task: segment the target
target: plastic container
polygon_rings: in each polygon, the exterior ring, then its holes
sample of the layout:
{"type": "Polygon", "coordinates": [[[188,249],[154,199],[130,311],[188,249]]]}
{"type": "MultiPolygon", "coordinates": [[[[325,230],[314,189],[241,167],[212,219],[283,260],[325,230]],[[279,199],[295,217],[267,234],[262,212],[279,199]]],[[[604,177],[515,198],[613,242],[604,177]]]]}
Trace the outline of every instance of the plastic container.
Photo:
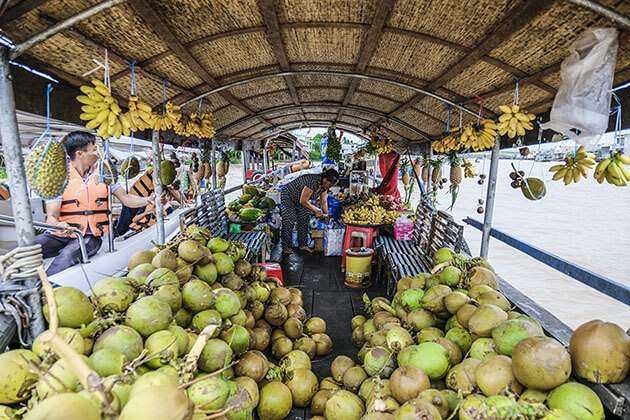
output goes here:
{"type": "Polygon", "coordinates": [[[371,275],[372,259],[374,252],[374,250],[370,248],[350,248],[345,251],[346,257],[346,268],[345,266],[346,275],[345,286],[352,288],[365,288],[371,286],[371,275]]]}
{"type": "Polygon", "coordinates": [[[268,277],[274,277],[278,278],[283,286],[284,286],[282,271],[280,264],[276,263],[262,263],[259,265],[261,265],[266,268],[268,277]]]}
{"type": "Polygon", "coordinates": [[[409,219],[405,216],[401,216],[395,221],[394,226],[394,236],[396,240],[406,241],[407,240],[411,240],[413,237],[414,224],[412,220],[409,219]]]}

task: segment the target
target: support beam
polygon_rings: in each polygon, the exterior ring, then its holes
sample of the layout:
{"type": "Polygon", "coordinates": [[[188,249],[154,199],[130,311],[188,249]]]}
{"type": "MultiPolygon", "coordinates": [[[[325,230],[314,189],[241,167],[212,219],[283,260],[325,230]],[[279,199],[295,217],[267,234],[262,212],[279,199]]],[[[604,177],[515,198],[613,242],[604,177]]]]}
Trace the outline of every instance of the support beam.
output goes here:
{"type": "MultiPolygon", "coordinates": [[[[553,0],[529,0],[522,5],[518,10],[514,10],[507,14],[506,18],[496,27],[492,33],[466,55],[464,58],[454,65],[427,86],[427,91],[435,91],[453,79],[478,61],[484,56],[495,48],[512,34],[527,24],[536,17],[548,10],[554,2],[553,0]]],[[[396,115],[417,104],[427,95],[420,93],[414,97],[405,104],[388,114],[390,116],[396,115]]]]}
{"type": "MultiPolygon", "coordinates": [[[[302,108],[307,109],[340,109],[358,112],[378,117],[387,118],[387,120],[417,134],[427,140],[431,140],[430,136],[422,131],[398,119],[386,117],[386,115],[370,108],[349,105],[345,106],[334,103],[323,103],[310,103],[301,105],[302,108]]],[[[287,105],[266,109],[261,111],[255,116],[244,117],[218,129],[216,135],[219,135],[231,129],[253,119],[258,116],[264,116],[269,113],[292,110],[297,107],[294,105],[287,105]]]]}
{"type": "MultiPolygon", "coordinates": [[[[175,35],[161,19],[149,3],[145,0],[128,0],[132,7],[153,31],[155,31],[158,35],[168,46],[172,50],[176,57],[182,61],[207,84],[211,87],[215,87],[219,86],[218,82],[211,76],[189,52],[183,44],[179,41],[175,35]]],[[[225,91],[220,94],[233,105],[250,115],[255,114],[252,110],[243,104],[229,92],[225,91]]]]}
{"type": "MultiPolygon", "coordinates": [[[[18,247],[27,247],[35,245],[35,234],[33,225],[29,194],[28,190],[17,121],[12,81],[8,57],[9,51],[5,46],[0,46],[0,132],[11,194],[11,205],[15,222],[18,247]]],[[[44,329],[44,322],[41,309],[41,301],[38,293],[32,293],[26,298],[33,312],[30,328],[31,335],[36,338],[44,329]]],[[[9,324],[3,316],[0,322],[4,328],[0,336],[0,340],[4,345],[0,348],[4,349],[8,343],[3,341],[11,339],[15,328],[11,320],[9,324]],[[4,337],[5,333],[10,337],[4,337]]],[[[25,279],[25,285],[32,288],[38,288],[38,279],[34,278],[25,279]]]]}
{"type": "Polygon", "coordinates": [[[211,146],[212,150],[211,155],[211,159],[212,181],[212,186],[215,190],[218,186],[217,178],[216,163],[216,150],[217,152],[216,142],[214,138],[214,136],[211,141],[211,146]]]}
{"type": "Polygon", "coordinates": [[[157,244],[161,245],[165,243],[164,212],[163,204],[159,201],[163,191],[163,187],[161,179],[161,160],[159,131],[153,129],[152,134],[152,157],[153,173],[152,177],[154,186],[156,216],[157,236],[156,240],[157,244]]]}
{"type": "MultiPolygon", "coordinates": [[[[380,0],[378,4],[374,19],[371,25],[365,40],[362,46],[357,63],[354,68],[354,72],[361,73],[365,72],[367,64],[373,55],[381,39],[385,22],[393,7],[395,0],[380,0]]],[[[348,105],[352,98],[359,84],[359,79],[352,79],[343,100],[342,105],[348,105]]],[[[337,120],[341,118],[344,110],[340,109],[337,116],[337,120]]]]}
{"type": "MultiPolygon", "coordinates": [[[[290,67],[282,38],[281,31],[277,16],[275,4],[275,0],[259,0],[259,7],[266,28],[265,32],[269,43],[280,67],[281,71],[290,71],[290,67]]],[[[288,76],[284,78],[291,98],[295,105],[299,105],[300,103],[296,88],[292,77],[288,76]]],[[[306,119],[304,112],[300,110],[301,116],[306,119]]]]}
{"type": "Polygon", "coordinates": [[[48,28],[28,39],[16,45],[10,52],[10,59],[15,59],[29,49],[38,44],[50,38],[60,32],[73,26],[82,21],[98,14],[101,12],[126,1],[127,0],[105,0],[87,9],[86,9],[79,13],[48,28]]]}
{"type": "Polygon", "coordinates": [[[492,224],[494,205],[495,200],[500,150],[500,137],[497,136],[494,147],[492,149],[491,156],[491,160],[488,178],[488,183],[484,219],[481,245],[480,256],[487,259],[489,249],[490,235],[492,224]]]}
{"type": "MultiPolygon", "coordinates": [[[[267,128],[246,137],[232,138],[232,140],[237,140],[250,141],[264,139],[274,136],[278,136],[297,128],[304,122],[300,120],[292,121],[281,123],[277,125],[279,131],[269,134],[267,128]]],[[[366,140],[369,140],[364,133],[363,135],[363,127],[352,123],[342,122],[343,121],[335,123],[340,130],[342,128],[366,140]]],[[[327,128],[334,122],[332,120],[308,120],[309,127],[316,127],[327,128]]]]}
{"type": "Polygon", "coordinates": [[[3,27],[7,24],[28,13],[38,7],[44,4],[50,0],[22,0],[12,7],[7,9],[4,14],[0,13],[0,27],[3,27]]]}
{"type": "Polygon", "coordinates": [[[607,7],[603,5],[596,1],[590,0],[566,0],[568,2],[581,7],[589,10],[609,20],[622,29],[630,32],[630,18],[619,13],[614,10],[607,7]]]}

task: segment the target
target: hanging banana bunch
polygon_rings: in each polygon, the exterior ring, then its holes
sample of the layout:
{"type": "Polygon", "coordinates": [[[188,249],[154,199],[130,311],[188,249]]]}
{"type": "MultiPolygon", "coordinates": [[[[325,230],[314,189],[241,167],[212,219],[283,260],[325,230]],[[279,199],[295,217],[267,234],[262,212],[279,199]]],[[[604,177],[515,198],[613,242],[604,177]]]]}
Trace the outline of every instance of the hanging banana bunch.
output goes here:
{"type": "Polygon", "coordinates": [[[147,104],[139,100],[138,96],[133,95],[129,97],[128,108],[129,106],[129,111],[125,114],[129,121],[129,128],[131,132],[142,131],[148,129],[153,128],[155,115],[150,105],[147,104]]]}
{"type": "Polygon", "coordinates": [[[502,136],[506,134],[509,138],[513,138],[517,136],[521,136],[525,135],[526,130],[533,130],[533,125],[531,121],[535,120],[536,115],[520,109],[519,105],[515,105],[510,106],[506,105],[500,105],[499,107],[503,114],[499,116],[498,122],[499,134],[502,136]]]}
{"type": "Polygon", "coordinates": [[[179,112],[181,108],[179,105],[176,105],[169,101],[167,101],[165,105],[164,112],[161,114],[157,114],[154,118],[154,129],[162,131],[170,129],[178,122],[180,118],[180,114],[179,112]]]}
{"type": "Polygon", "coordinates": [[[464,158],[463,160],[462,158],[462,167],[464,167],[464,177],[467,178],[473,178],[480,174],[476,171],[473,162],[470,161],[464,158]]]}
{"type": "Polygon", "coordinates": [[[87,121],[86,128],[90,130],[97,129],[97,135],[104,138],[113,136],[119,139],[123,132],[123,128],[119,116],[122,112],[117,100],[112,96],[109,88],[101,81],[94,78],[91,82],[93,86],[81,86],[80,89],[84,94],[76,97],[79,102],[85,104],[80,108],[83,112],[79,117],[82,121],[87,121]]]}

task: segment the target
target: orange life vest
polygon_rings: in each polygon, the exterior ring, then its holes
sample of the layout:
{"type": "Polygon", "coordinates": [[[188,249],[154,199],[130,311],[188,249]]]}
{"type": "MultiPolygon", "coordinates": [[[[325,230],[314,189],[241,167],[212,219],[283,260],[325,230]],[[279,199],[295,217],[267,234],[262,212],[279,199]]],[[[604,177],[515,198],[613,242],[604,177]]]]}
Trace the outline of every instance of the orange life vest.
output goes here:
{"type": "Polygon", "coordinates": [[[149,168],[131,187],[129,193],[141,197],[149,197],[154,191],[154,185],[152,179],[153,168],[149,168]]]}
{"type": "Polygon", "coordinates": [[[93,236],[101,236],[109,231],[109,225],[108,214],[109,216],[107,186],[103,183],[96,184],[94,181],[94,174],[89,175],[87,182],[84,181],[74,167],[70,166],[69,177],[68,182],[62,196],[62,202],[59,220],[67,223],[76,228],[85,235],[88,225],[93,236]]]}
{"type": "MultiPolygon", "coordinates": [[[[132,222],[129,226],[130,229],[136,231],[142,231],[156,224],[156,218],[155,214],[146,214],[143,218],[136,222],[132,222]]],[[[155,205],[150,204],[145,207],[145,212],[155,209],[155,205]]],[[[170,205],[167,203],[164,207],[164,213],[165,215],[169,214],[170,205]]]]}
{"type": "Polygon", "coordinates": [[[0,184],[0,199],[3,200],[7,200],[10,198],[10,194],[7,188],[4,187],[4,185],[0,184]]]}

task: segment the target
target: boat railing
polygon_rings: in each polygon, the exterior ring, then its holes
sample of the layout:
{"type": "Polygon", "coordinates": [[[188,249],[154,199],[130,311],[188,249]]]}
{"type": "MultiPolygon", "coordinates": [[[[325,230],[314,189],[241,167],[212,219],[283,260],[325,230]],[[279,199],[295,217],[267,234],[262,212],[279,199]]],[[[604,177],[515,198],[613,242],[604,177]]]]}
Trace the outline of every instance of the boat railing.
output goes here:
{"type": "MultiPolygon", "coordinates": [[[[511,247],[520,251],[540,262],[596,290],[610,297],[626,304],[630,306],[630,287],[559,257],[549,252],[520,240],[515,237],[495,228],[490,228],[490,236],[495,238],[511,247]]],[[[470,217],[466,217],[463,222],[477,229],[482,230],[483,223],[470,217]]]]}
{"type": "MultiPolygon", "coordinates": [[[[85,244],[84,238],[82,233],[76,229],[73,230],[77,237],[79,244],[81,255],[81,261],[84,265],[90,262],[85,244]]],[[[67,229],[56,226],[40,222],[34,221],[32,223],[34,227],[43,228],[52,231],[58,232],[62,232],[67,229]]],[[[12,225],[16,224],[14,217],[5,215],[0,215],[0,222],[7,223],[12,225]]]]}

